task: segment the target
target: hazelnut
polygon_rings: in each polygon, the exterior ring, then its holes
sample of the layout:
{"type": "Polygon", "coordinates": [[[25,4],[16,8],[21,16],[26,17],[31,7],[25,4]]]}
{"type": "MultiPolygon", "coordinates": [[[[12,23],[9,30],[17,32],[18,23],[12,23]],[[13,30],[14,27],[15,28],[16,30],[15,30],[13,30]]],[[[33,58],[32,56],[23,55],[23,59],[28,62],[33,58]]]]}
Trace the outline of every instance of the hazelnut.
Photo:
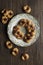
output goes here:
{"type": "Polygon", "coordinates": [[[7,40],[6,45],[8,49],[12,49],[13,48],[13,44],[9,41],[8,42],[7,40]]]}

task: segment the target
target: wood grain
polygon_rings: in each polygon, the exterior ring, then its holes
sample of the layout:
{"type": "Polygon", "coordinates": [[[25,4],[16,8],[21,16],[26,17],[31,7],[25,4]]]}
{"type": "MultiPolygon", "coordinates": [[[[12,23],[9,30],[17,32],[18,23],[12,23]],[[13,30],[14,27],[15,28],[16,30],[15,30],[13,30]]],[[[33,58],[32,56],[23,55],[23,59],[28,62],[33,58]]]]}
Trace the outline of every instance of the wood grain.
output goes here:
{"type": "MultiPolygon", "coordinates": [[[[40,26],[41,33],[40,31],[40,36],[36,42],[34,43],[36,44],[34,44],[29,47],[24,48],[16,46],[15,44],[14,47],[18,47],[20,51],[18,55],[15,57],[11,55],[10,50],[9,50],[5,47],[5,43],[8,39],[9,40],[6,32],[7,30],[7,25],[3,25],[1,22],[1,19],[0,22],[0,65],[43,65],[43,0],[0,0],[0,10],[5,9],[5,8],[8,9],[12,9],[13,10],[15,15],[20,13],[24,13],[24,11],[22,9],[23,5],[27,4],[31,6],[32,10],[33,11],[29,14],[33,15],[39,22],[40,26]],[[25,52],[29,53],[30,57],[30,59],[26,61],[22,61],[21,58],[21,54],[24,53],[25,52]]],[[[0,14],[0,16],[1,16],[1,15],[0,14]]]]}

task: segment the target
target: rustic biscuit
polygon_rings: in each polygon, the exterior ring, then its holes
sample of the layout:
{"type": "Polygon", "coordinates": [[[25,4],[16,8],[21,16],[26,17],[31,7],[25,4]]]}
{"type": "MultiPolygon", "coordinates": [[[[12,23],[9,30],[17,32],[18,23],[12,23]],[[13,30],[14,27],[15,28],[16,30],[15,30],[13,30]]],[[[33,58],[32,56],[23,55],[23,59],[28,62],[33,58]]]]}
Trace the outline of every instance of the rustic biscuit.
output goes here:
{"type": "Polygon", "coordinates": [[[11,10],[7,10],[9,11],[5,14],[8,18],[12,18],[13,14],[13,11],[11,10]]]}
{"type": "Polygon", "coordinates": [[[29,32],[33,32],[35,30],[35,26],[32,22],[28,27],[27,25],[27,31],[29,32]]]}
{"type": "Polygon", "coordinates": [[[22,39],[24,35],[23,34],[20,30],[17,30],[14,35],[17,37],[15,38],[22,39]]]}
{"type": "Polygon", "coordinates": [[[13,31],[15,32],[20,29],[20,26],[18,25],[13,27],[13,31]]]}
{"type": "Polygon", "coordinates": [[[31,11],[31,10],[30,6],[27,5],[26,4],[23,8],[26,13],[30,13],[31,11]]]}
{"type": "Polygon", "coordinates": [[[8,18],[6,16],[2,16],[2,23],[5,24],[8,22],[8,18]]]}
{"type": "Polygon", "coordinates": [[[18,24],[22,26],[25,26],[26,19],[21,19],[18,24]]]}
{"type": "Polygon", "coordinates": [[[26,41],[28,43],[29,42],[31,38],[30,34],[27,33],[24,37],[23,41],[24,40],[25,43],[26,41]]]}
{"type": "Polygon", "coordinates": [[[13,48],[13,44],[9,41],[8,42],[7,40],[6,45],[8,49],[12,49],[13,48]]]}
{"type": "Polygon", "coordinates": [[[22,60],[24,61],[29,59],[29,54],[26,53],[22,55],[22,60]]]}
{"type": "Polygon", "coordinates": [[[19,50],[18,48],[13,48],[12,53],[12,55],[16,56],[18,54],[19,50]]]}

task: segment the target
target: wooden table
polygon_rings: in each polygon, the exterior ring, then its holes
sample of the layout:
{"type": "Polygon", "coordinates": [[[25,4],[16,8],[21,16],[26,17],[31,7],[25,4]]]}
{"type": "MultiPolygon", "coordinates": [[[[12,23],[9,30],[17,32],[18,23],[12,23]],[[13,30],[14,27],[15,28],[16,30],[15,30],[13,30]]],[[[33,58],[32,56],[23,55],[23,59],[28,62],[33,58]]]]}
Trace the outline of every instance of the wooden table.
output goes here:
{"type": "MultiPolygon", "coordinates": [[[[16,57],[12,56],[11,51],[12,50],[8,50],[5,46],[5,42],[8,40],[9,40],[6,32],[7,30],[7,24],[5,25],[2,24],[0,19],[0,65],[43,65],[43,0],[0,0],[0,10],[5,9],[5,8],[8,9],[12,9],[13,10],[15,15],[21,13],[23,13],[22,6],[26,4],[29,4],[31,6],[32,10],[32,12],[30,14],[34,16],[39,22],[41,31],[40,36],[36,42],[34,43],[36,44],[34,44],[29,47],[24,48],[16,46],[15,44],[14,47],[18,47],[20,51],[19,52],[19,53],[16,57]],[[24,53],[25,52],[29,53],[30,57],[29,60],[25,61],[22,61],[21,58],[21,54],[24,53]]],[[[1,16],[1,15],[0,14],[0,16],[1,16]]]]}

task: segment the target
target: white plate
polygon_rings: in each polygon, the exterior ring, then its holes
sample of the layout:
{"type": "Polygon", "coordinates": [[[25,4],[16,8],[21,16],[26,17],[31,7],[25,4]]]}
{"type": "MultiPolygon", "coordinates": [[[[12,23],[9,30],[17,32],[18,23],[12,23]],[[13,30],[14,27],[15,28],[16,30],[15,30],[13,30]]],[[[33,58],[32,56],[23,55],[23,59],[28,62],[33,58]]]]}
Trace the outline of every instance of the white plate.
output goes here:
{"type": "Polygon", "coordinates": [[[38,39],[40,31],[40,27],[38,21],[32,16],[28,14],[22,13],[23,14],[19,14],[13,17],[10,21],[8,25],[7,31],[9,39],[15,44],[22,47],[26,47],[31,45],[38,39]],[[34,38],[28,43],[27,43],[22,40],[18,39],[12,34],[13,28],[16,24],[17,26],[17,24],[20,19],[27,19],[31,21],[35,24],[35,29],[36,33],[34,38]]]}

